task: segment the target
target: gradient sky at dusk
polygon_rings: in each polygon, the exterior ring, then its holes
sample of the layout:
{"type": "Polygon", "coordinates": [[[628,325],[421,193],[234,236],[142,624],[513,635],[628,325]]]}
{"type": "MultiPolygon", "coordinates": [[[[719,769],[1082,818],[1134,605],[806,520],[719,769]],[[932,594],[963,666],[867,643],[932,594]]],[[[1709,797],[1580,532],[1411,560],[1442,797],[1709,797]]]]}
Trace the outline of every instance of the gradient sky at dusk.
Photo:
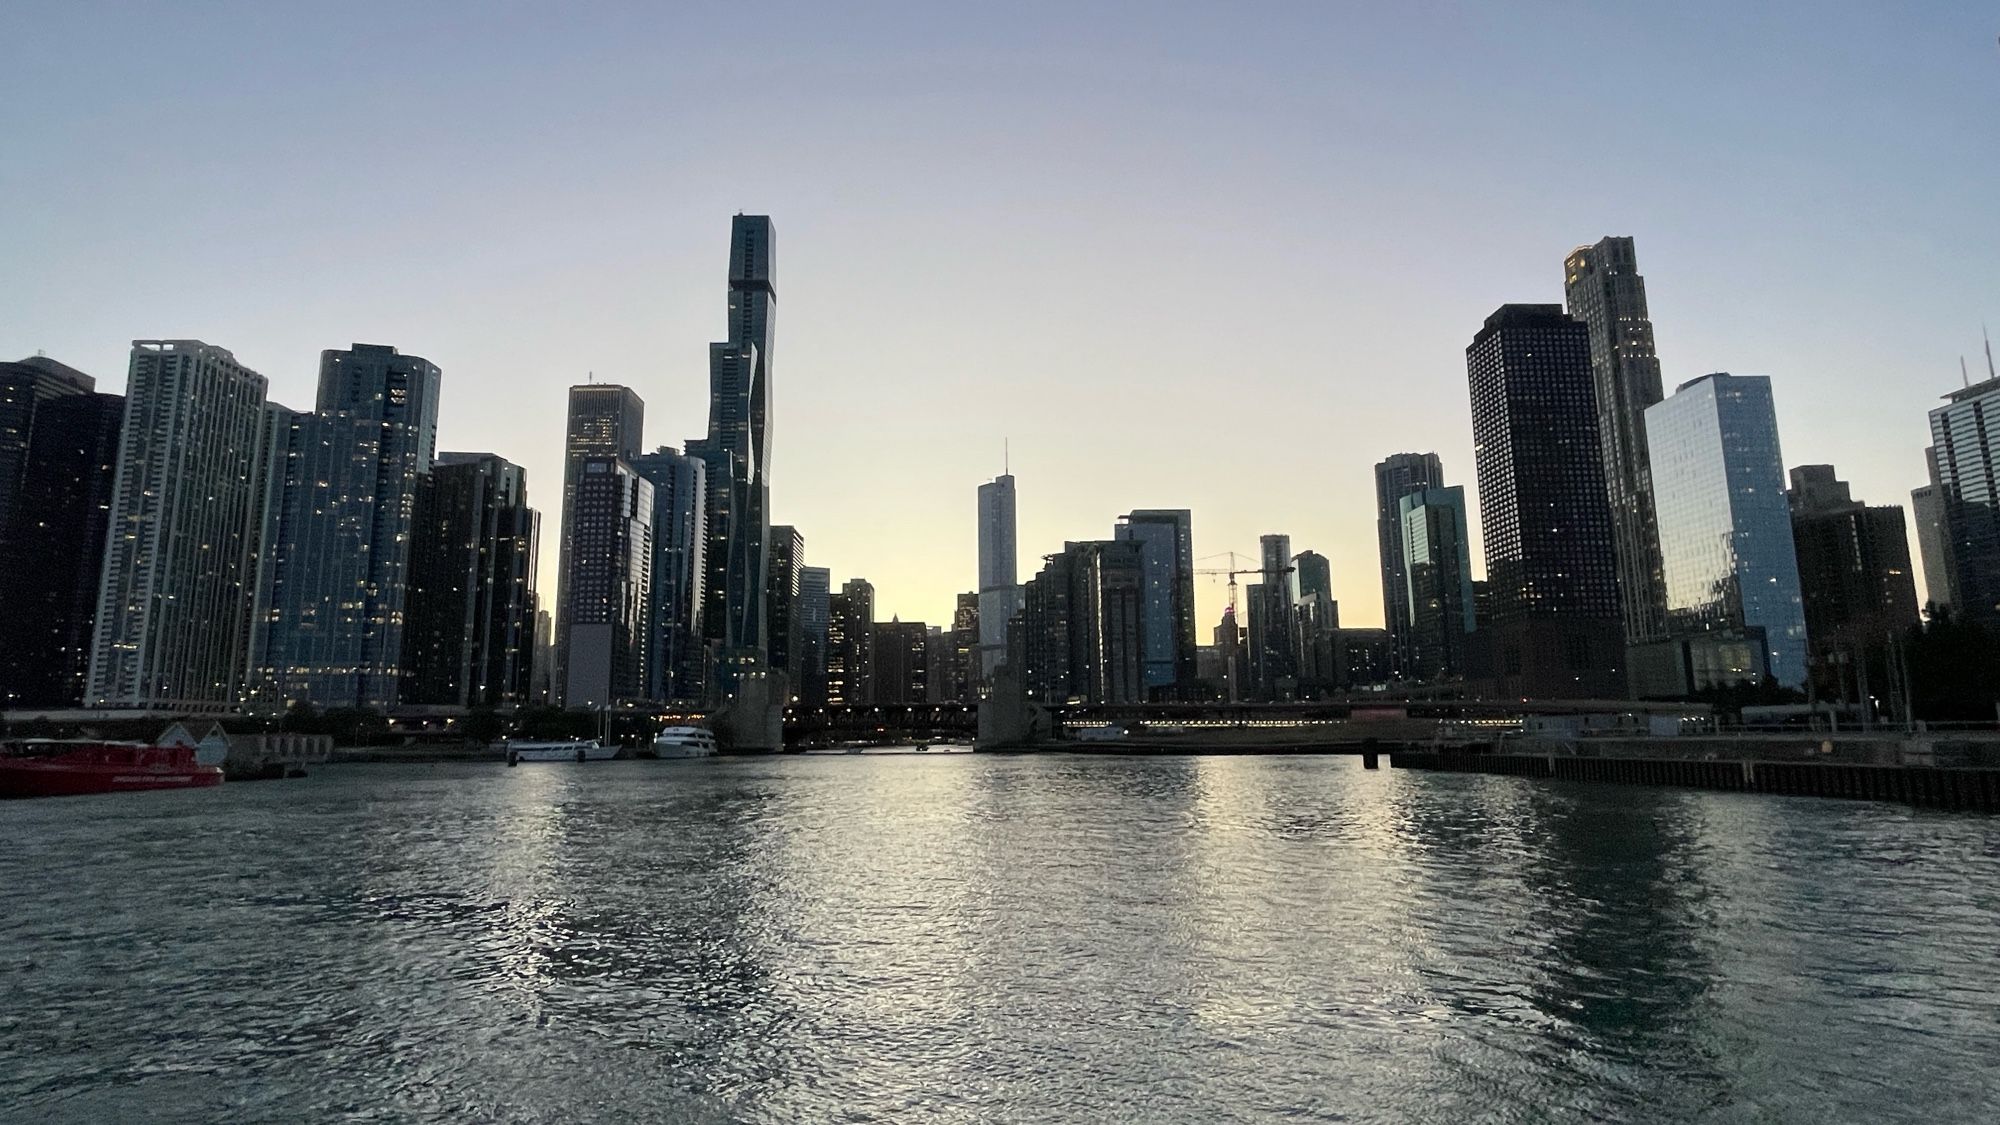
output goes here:
{"type": "MultiPolygon", "coordinates": [[[[706,344],[723,336],[728,215],[770,213],[778,231],[773,513],[806,535],[808,562],[874,581],[881,613],[948,624],[953,594],[975,583],[974,494],[1011,437],[1025,578],[1063,539],[1100,538],[1132,507],[1192,507],[1197,554],[1249,551],[1271,530],[1330,556],[1346,623],[1379,624],[1371,464],[1396,450],[1438,450],[1453,483],[1474,483],[1463,347],[1499,303],[1560,300],[1563,255],[1608,233],[1635,236],[1669,388],[1714,369],[1772,376],[1787,464],[1832,461],[1866,501],[1901,504],[1924,478],[1925,413],[1979,355],[1981,319],[2000,323],[2000,12],[1989,3],[1311,4],[703,5],[45,4],[14,1],[0,15],[9,61],[0,79],[0,358],[46,351],[120,390],[133,337],[205,338],[270,377],[274,400],[308,408],[321,348],[390,343],[444,368],[440,448],[490,450],[528,466],[531,500],[545,512],[543,592],[552,595],[565,388],[592,372],[644,396],[649,444],[678,443],[706,427],[706,344]]],[[[1200,584],[1205,642],[1224,589],[1200,584]]]]}

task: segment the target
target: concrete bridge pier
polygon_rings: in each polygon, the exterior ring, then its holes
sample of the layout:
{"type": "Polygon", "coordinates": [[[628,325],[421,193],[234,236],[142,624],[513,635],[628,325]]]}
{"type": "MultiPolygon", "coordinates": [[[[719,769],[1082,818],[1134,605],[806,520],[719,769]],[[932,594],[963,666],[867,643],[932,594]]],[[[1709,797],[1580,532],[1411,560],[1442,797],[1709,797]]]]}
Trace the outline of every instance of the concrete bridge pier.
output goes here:
{"type": "Polygon", "coordinates": [[[1032,747],[1055,737],[1052,719],[1046,708],[1028,701],[1020,673],[1004,662],[995,671],[989,696],[978,704],[975,749],[986,750],[1032,747]]]}

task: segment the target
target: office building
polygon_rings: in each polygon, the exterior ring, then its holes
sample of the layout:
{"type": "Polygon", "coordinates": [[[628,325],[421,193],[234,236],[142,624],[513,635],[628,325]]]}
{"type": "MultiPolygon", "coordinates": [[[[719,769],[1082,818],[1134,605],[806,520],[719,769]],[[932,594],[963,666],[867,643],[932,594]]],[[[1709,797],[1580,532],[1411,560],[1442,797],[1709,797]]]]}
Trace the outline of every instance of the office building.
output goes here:
{"type": "Polygon", "coordinates": [[[95,618],[86,701],[103,708],[222,712],[236,706],[244,681],[250,600],[253,506],[256,500],[267,381],[221,348],[194,340],[140,340],[133,343],[103,573],[95,618]]]}
{"type": "Polygon", "coordinates": [[[504,707],[532,702],[537,620],[536,573],[539,544],[539,514],[528,505],[525,469],[493,454],[470,452],[443,452],[419,484],[410,552],[407,615],[403,635],[401,703],[469,707],[504,707]]]}
{"type": "Polygon", "coordinates": [[[1493,627],[1480,636],[1467,660],[1483,691],[1502,698],[1611,698],[1625,695],[1624,646],[1610,518],[1599,443],[1588,328],[1555,305],[1508,304],[1490,315],[1466,351],[1484,552],[1493,609],[1493,627]]]}
{"type": "MultiPolygon", "coordinates": [[[[15,416],[6,439],[27,438],[12,480],[5,525],[0,527],[0,709],[76,707],[83,701],[110,513],[124,403],[122,396],[70,389],[79,384],[65,382],[63,392],[29,401],[15,416]]],[[[35,395],[34,376],[18,378],[0,372],[0,401],[18,390],[25,397],[35,395]]]]}
{"type": "Polygon", "coordinates": [[[1406,670],[1411,678],[1436,682],[1465,676],[1469,635],[1475,631],[1476,618],[1464,492],[1461,487],[1431,488],[1405,495],[1398,501],[1403,533],[1402,551],[1408,584],[1410,662],[1406,670]]]}
{"type": "Polygon", "coordinates": [[[269,432],[264,462],[265,508],[259,543],[259,609],[252,639],[251,698],[264,705],[310,704],[322,708],[389,708],[398,704],[409,579],[409,555],[419,486],[434,458],[441,373],[435,365],[387,346],[356,344],[347,350],[322,351],[316,412],[289,414],[269,432]]]}
{"type": "Polygon", "coordinates": [[[1934,609],[1949,610],[1955,600],[1951,586],[1950,535],[1935,446],[1925,449],[1929,483],[1912,491],[1912,515],[1915,522],[1926,590],[1925,603],[1934,609]]]}
{"type": "Polygon", "coordinates": [[[1139,544],[1142,574],[1141,619],[1143,654],[1142,678],[1146,691],[1155,694],[1194,682],[1196,633],[1194,597],[1191,513],[1188,509],[1141,509],[1122,516],[1114,531],[1114,539],[1139,544]]]}
{"type": "Polygon", "coordinates": [[[728,289],[728,339],[710,345],[710,412],[706,438],[688,443],[688,451],[708,463],[709,513],[705,634],[720,652],[721,688],[728,693],[737,674],[768,662],[768,601],[770,429],[775,302],[774,228],[768,216],[736,215],[732,221],[728,289]]]}
{"type": "Polygon", "coordinates": [[[1137,541],[1066,542],[1063,552],[1049,557],[1044,567],[1026,586],[1021,617],[1025,685],[1029,698],[1043,702],[1131,703],[1144,701],[1142,601],[1143,576],[1142,549],[1137,541]]]}
{"type": "Polygon", "coordinates": [[[969,703],[978,701],[978,657],[980,638],[979,596],[976,591],[957,594],[950,639],[952,651],[952,678],[949,698],[954,701],[969,703]]]}
{"type": "Polygon", "coordinates": [[[793,680],[793,690],[796,691],[798,653],[802,644],[802,626],[797,616],[796,606],[805,551],[803,537],[791,526],[773,525],[770,530],[768,553],[766,600],[768,608],[768,663],[771,668],[785,671],[793,680]]]}
{"type": "Polygon", "coordinates": [[[978,664],[980,684],[988,682],[1007,651],[1007,622],[1023,610],[1025,593],[1018,579],[1017,563],[1015,478],[1005,473],[978,487],[978,580],[980,636],[978,664]]]}
{"type": "Polygon", "coordinates": [[[564,700],[569,709],[595,709],[647,698],[646,668],[651,617],[654,487],[619,456],[593,455],[581,459],[569,525],[572,536],[571,577],[561,595],[570,625],[564,664],[564,700]]]}
{"type": "Polygon", "coordinates": [[[562,696],[567,687],[571,590],[574,583],[575,499],[586,458],[620,458],[629,464],[643,449],[644,402],[634,391],[621,385],[590,383],[569,387],[566,418],[565,466],[558,562],[559,583],[554,628],[554,659],[550,666],[554,703],[564,703],[562,696]]]}
{"type": "Polygon", "coordinates": [[[827,663],[831,606],[830,571],[826,568],[805,566],[800,568],[799,593],[795,606],[800,628],[801,658],[794,686],[794,697],[803,705],[818,707],[827,703],[827,663]]]}
{"type": "Polygon", "coordinates": [[[846,581],[838,593],[830,596],[827,650],[827,701],[829,705],[857,706],[872,703],[874,620],[874,587],[864,579],[857,578],[846,581]]]}
{"type": "Polygon", "coordinates": [[[1944,558],[1949,568],[1951,603],[1958,618],[2000,631],[2000,376],[1946,394],[1946,405],[1931,410],[1929,417],[1946,530],[1944,558]]]}
{"type": "Polygon", "coordinates": [[[1807,637],[1783,466],[1769,379],[1716,373],[1682,384],[1673,395],[1647,410],[1645,420],[1666,587],[1668,632],[1680,646],[1686,690],[1696,691],[1745,678],[1772,677],[1781,687],[1803,689],[1806,683],[1807,637]],[[1746,668],[1735,668],[1737,642],[1752,642],[1758,657],[1746,668]],[[1698,645],[1723,645],[1722,656],[1704,656],[1698,645]]]}
{"type": "Polygon", "coordinates": [[[1402,496],[1425,489],[1445,487],[1440,458],[1434,453],[1396,453],[1375,465],[1378,543],[1385,622],[1391,636],[1392,662],[1399,675],[1408,641],[1409,608],[1406,602],[1408,584],[1402,554],[1402,534],[1399,502],[1402,496]]]}
{"type": "Polygon", "coordinates": [[[1296,585],[1288,535],[1271,534],[1260,538],[1261,582],[1247,586],[1249,661],[1257,699],[1265,701],[1295,698],[1297,679],[1296,585]]]}
{"type": "Polygon", "coordinates": [[[1838,479],[1832,465],[1807,465],[1791,469],[1790,509],[1808,648],[1808,662],[1817,698],[1866,699],[1870,683],[1881,689],[1896,681],[1890,663],[1906,632],[1918,622],[1918,607],[1904,512],[1900,506],[1869,506],[1852,498],[1847,482],[1838,479]]]}
{"type": "Polygon", "coordinates": [[[872,704],[921,704],[929,701],[928,677],[929,665],[929,629],[923,622],[905,622],[893,617],[890,622],[875,624],[873,628],[872,704]]]}
{"type": "Polygon", "coordinates": [[[1637,270],[1634,243],[1630,237],[1606,237],[1594,245],[1575,249],[1565,260],[1565,292],[1569,316],[1587,326],[1603,470],[1611,516],[1622,617],[1628,646],[1663,637],[1665,628],[1664,581],[1651,492],[1644,412],[1663,397],[1662,379],[1648,310],[1644,279],[1637,270]]]}
{"type": "Polygon", "coordinates": [[[699,703],[708,699],[709,670],[701,617],[705,604],[708,487],[706,462],[663,445],[653,453],[636,456],[629,461],[634,472],[653,486],[653,557],[646,658],[646,697],[656,702],[699,703]]]}
{"type": "Polygon", "coordinates": [[[37,410],[41,404],[66,397],[94,393],[95,380],[91,376],[41,355],[14,362],[0,363],[0,551],[4,549],[23,484],[37,410]]]}

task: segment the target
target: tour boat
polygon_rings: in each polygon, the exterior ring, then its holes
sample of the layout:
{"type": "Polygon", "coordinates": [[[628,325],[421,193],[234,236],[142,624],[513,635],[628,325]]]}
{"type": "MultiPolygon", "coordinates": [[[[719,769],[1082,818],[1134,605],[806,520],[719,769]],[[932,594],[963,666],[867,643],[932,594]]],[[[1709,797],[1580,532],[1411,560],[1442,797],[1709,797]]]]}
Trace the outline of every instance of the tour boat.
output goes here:
{"type": "Polygon", "coordinates": [[[694,726],[675,726],[665,728],[659,732],[652,744],[652,756],[661,759],[695,758],[713,756],[719,751],[715,735],[705,728],[694,726]]]}
{"type": "Polygon", "coordinates": [[[506,744],[509,763],[522,762],[594,761],[611,759],[617,756],[619,748],[615,745],[607,746],[594,739],[587,741],[570,740],[558,741],[533,741],[511,740],[506,744]]]}
{"type": "Polygon", "coordinates": [[[28,740],[0,745],[0,799],[205,787],[220,784],[224,778],[220,766],[198,764],[194,747],[125,742],[28,740]]]}

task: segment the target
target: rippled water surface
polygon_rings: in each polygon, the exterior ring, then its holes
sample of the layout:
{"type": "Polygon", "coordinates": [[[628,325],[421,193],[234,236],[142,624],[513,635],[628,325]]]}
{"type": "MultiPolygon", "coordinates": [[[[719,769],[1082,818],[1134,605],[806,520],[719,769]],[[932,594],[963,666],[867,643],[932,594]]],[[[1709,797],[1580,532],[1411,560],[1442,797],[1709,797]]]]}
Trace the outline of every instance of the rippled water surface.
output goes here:
{"type": "Polygon", "coordinates": [[[700,762],[326,767],[310,779],[179,793],[0,804],[0,1117],[49,1120],[1227,1121],[1995,1121],[2000,1109],[2000,821],[1881,805],[1363,770],[1354,759],[875,755],[700,762]]]}

